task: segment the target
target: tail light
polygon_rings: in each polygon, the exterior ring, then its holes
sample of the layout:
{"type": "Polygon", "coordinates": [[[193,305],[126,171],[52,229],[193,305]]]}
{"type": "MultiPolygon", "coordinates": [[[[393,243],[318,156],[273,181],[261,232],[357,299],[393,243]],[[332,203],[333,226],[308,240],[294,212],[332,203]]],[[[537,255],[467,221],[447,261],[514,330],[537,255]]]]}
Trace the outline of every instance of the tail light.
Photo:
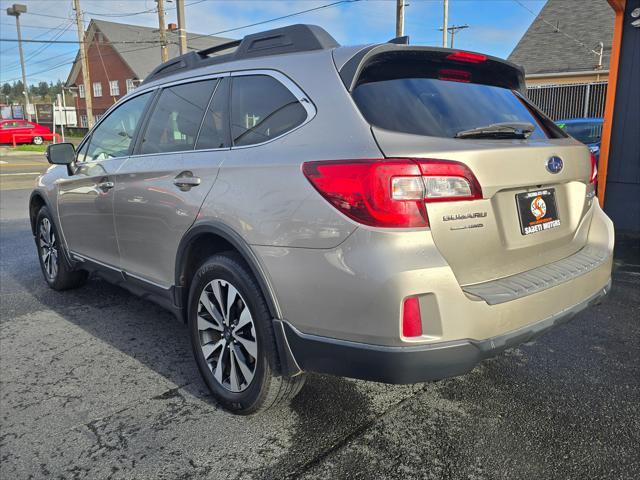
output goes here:
{"type": "Polygon", "coordinates": [[[590,183],[596,186],[598,181],[597,176],[598,172],[597,165],[597,160],[594,154],[595,153],[590,153],[591,166],[591,170],[590,183]]]}
{"type": "Polygon", "coordinates": [[[419,301],[418,297],[408,297],[404,299],[402,313],[402,335],[406,337],[416,337],[422,335],[422,322],[419,301]]]}
{"type": "Polygon", "coordinates": [[[320,194],[336,208],[344,214],[362,224],[378,227],[395,228],[408,228],[427,227],[429,224],[425,202],[472,200],[482,198],[481,186],[469,168],[459,162],[444,160],[416,159],[368,159],[364,160],[317,161],[304,163],[302,167],[303,173],[320,194]]]}

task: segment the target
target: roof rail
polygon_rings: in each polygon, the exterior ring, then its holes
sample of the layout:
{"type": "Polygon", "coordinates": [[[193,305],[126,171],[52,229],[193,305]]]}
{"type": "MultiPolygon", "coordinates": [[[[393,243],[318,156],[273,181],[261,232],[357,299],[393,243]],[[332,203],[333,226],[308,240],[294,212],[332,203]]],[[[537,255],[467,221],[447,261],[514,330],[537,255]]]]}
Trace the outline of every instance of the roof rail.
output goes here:
{"type": "Polygon", "coordinates": [[[336,48],[340,44],[327,32],[322,28],[315,25],[297,24],[289,26],[258,33],[247,35],[241,40],[236,40],[197,51],[187,53],[163,63],[154,69],[146,78],[143,83],[147,83],[167,75],[180,71],[185,71],[208,65],[223,63],[235,60],[254,58],[265,56],[336,48]],[[211,56],[211,55],[236,47],[236,51],[228,54],[211,56]]]}

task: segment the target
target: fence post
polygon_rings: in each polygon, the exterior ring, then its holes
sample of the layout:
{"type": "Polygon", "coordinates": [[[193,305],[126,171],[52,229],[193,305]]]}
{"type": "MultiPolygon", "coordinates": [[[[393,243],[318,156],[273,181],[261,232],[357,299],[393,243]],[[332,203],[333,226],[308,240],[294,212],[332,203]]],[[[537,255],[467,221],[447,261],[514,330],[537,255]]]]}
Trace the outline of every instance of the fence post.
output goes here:
{"type": "Polygon", "coordinates": [[[583,113],[583,118],[587,118],[588,117],[589,105],[590,95],[591,83],[588,83],[586,87],[585,97],[583,113]]]}

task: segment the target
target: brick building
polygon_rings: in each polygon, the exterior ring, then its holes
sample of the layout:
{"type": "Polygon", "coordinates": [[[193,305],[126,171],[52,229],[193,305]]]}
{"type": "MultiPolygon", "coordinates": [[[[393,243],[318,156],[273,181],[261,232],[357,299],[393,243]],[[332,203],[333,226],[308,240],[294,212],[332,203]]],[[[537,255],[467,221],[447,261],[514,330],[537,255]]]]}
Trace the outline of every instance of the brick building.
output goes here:
{"type": "MultiPolygon", "coordinates": [[[[88,123],[85,100],[87,94],[91,94],[94,119],[99,119],[109,107],[124,95],[136,87],[161,61],[158,29],[98,20],[91,20],[85,35],[85,40],[88,44],[87,53],[91,85],[91,92],[84,91],[81,63],[79,51],[66,82],[66,87],[70,87],[74,93],[79,126],[87,127],[88,123]]],[[[187,42],[189,50],[199,50],[230,41],[230,39],[187,33],[187,42]]],[[[169,59],[179,54],[177,33],[167,31],[169,59]]]]}

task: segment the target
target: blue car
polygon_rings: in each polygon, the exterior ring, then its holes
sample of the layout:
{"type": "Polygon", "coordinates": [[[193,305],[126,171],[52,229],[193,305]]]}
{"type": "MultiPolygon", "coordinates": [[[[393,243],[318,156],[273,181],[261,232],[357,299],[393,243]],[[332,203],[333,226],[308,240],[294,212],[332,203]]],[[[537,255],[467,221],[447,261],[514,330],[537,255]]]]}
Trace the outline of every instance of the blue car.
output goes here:
{"type": "Polygon", "coordinates": [[[570,119],[557,120],[556,124],[569,135],[588,146],[590,151],[594,154],[597,160],[599,159],[603,119],[601,118],[574,118],[570,119]]]}

